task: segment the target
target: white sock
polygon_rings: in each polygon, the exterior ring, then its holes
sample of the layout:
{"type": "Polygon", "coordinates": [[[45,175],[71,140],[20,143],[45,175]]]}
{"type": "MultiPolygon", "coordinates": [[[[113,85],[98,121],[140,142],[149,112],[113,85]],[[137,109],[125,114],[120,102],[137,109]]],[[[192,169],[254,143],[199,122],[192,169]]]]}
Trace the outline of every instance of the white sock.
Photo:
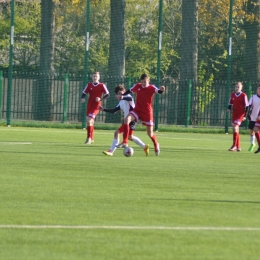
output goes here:
{"type": "Polygon", "coordinates": [[[114,153],[114,151],[118,148],[115,146],[119,144],[119,138],[117,139],[113,139],[113,141],[109,150],[113,153],[114,153]]]}
{"type": "Polygon", "coordinates": [[[250,138],[251,145],[252,144],[256,143],[255,142],[255,135],[251,135],[250,138]]]}
{"type": "Polygon", "coordinates": [[[138,138],[139,137],[133,136],[133,140],[132,141],[134,142],[142,148],[144,149],[145,148],[145,144],[138,138]]]}

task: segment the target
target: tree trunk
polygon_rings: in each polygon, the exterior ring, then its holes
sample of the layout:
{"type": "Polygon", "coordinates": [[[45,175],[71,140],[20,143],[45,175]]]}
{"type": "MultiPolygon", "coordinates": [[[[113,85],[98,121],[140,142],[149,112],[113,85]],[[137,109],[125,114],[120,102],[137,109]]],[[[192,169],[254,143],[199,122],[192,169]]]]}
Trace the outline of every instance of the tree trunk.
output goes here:
{"type": "Polygon", "coordinates": [[[178,101],[179,99],[179,110],[177,123],[181,125],[186,124],[187,113],[188,87],[188,80],[190,79],[196,82],[197,80],[197,74],[198,52],[198,0],[182,0],[182,17],[181,50],[181,58],[180,77],[179,96],[178,101]]]}
{"type": "MultiPolygon", "coordinates": [[[[110,3],[111,12],[110,41],[109,55],[108,68],[108,76],[107,85],[109,90],[112,95],[107,101],[107,107],[112,107],[116,105],[118,101],[114,97],[114,89],[117,84],[124,83],[125,69],[125,14],[126,4],[125,0],[111,0],[110,3]]],[[[106,122],[116,122],[120,121],[120,116],[118,112],[118,116],[107,114],[106,118],[106,122]]]]}
{"type": "Polygon", "coordinates": [[[252,15],[256,16],[253,22],[245,20],[246,42],[246,77],[247,81],[259,81],[260,79],[260,23],[259,21],[260,17],[260,13],[259,0],[248,0],[247,5],[247,14],[251,16],[252,15]]]}
{"type": "Polygon", "coordinates": [[[54,27],[55,23],[54,16],[54,5],[53,0],[41,0],[41,34],[40,57],[40,66],[39,71],[40,75],[38,85],[38,95],[37,102],[38,100],[37,119],[40,120],[44,120],[49,121],[53,120],[53,95],[54,89],[53,85],[54,67],[54,27]]]}

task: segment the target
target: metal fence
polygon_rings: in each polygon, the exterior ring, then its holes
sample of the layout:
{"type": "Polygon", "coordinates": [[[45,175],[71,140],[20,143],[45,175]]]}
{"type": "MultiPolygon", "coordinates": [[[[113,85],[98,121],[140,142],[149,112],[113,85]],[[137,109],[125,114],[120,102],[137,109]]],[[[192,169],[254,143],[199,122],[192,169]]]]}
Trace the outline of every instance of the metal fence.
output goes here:
{"type": "MultiPolygon", "coordinates": [[[[159,124],[174,125],[213,126],[217,126],[221,127],[225,125],[227,103],[230,93],[227,93],[226,87],[227,83],[224,81],[214,81],[211,86],[207,86],[203,83],[199,84],[195,82],[189,81],[182,82],[173,80],[172,78],[164,78],[161,85],[165,85],[166,89],[165,93],[158,96],[158,118],[155,118],[159,124]]],[[[59,122],[82,122],[84,118],[83,106],[80,102],[81,95],[83,88],[83,76],[71,75],[56,75],[49,79],[52,86],[51,101],[52,106],[51,113],[52,121],[59,122]]],[[[13,76],[12,86],[11,107],[11,116],[12,120],[39,120],[38,116],[39,112],[45,113],[39,103],[39,93],[40,75],[36,73],[23,73],[15,72],[13,76]]],[[[111,95],[103,104],[105,107],[112,108],[117,105],[117,101],[114,96],[114,88],[116,84],[124,84],[127,89],[136,82],[133,78],[113,78],[111,82],[110,76],[106,76],[100,79],[107,85],[111,95]]],[[[0,103],[1,119],[7,119],[8,81],[8,77],[7,72],[4,72],[0,88],[2,99],[0,103]]],[[[121,121],[121,117],[100,112],[95,121],[105,123],[112,122],[116,123],[121,121]]],[[[252,92],[252,83],[244,83],[244,90],[250,97],[252,92]]]]}

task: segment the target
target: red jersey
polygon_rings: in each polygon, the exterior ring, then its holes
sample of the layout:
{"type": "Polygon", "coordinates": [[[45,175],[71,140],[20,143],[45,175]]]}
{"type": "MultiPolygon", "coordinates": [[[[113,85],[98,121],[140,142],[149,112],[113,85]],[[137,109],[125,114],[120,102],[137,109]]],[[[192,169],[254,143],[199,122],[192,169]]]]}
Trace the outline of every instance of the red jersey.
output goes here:
{"type": "Polygon", "coordinates": [[[140,84],[142,83],[138,83],[131,88],[130,89],[131,92],[136,93],[136,104],[134,110],[135,111],[140,111],[144,113],[151,114],[153,114],[153,108],[152,103],[154,94],[157,93],[159,89],[155,86],[153,85],[149,85],[146,87],[144,87],[140,84]]]}
{"type": "Polygon", "coordinates": [[[101,83],[98,82],[98,83],[89,82],[83,91],[84,94],[89,94],[87,108],[87,110],[98,110],[98,109],[101,104],[100,100],[99,102],[97,102],[95,101],[96,97],[102,98],[102,94],[109,94],[109,92],[105,84],[101,83]]]}
{"type": "Polygon", "coordinates": [[[245,109],[249,104],[248,105],[248,100],[247,95],[243,92],[237,93],[233,92],[235,93],[232,93],[230,98],[229,105],[231,105],[233,106],[232,119],[236,119],[243,118],[245,114],[245,109]]]}

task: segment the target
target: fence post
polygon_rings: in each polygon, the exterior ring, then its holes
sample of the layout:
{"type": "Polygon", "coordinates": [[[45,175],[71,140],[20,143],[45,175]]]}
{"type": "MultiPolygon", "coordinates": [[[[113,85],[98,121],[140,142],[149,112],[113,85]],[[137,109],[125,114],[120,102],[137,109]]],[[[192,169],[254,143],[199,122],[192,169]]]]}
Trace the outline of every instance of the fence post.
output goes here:
{"type": "MultiPolygon", "coordinates": [[[[85,42],[86,46],[85,53],[85,69],[84,67],[85,74],[84,83],[83,81],[84,89],[88,82],[88,70],[89,56],[90,32],[90,14],[91,14],[90,10],[91,6],[90,4],[90,0],[87,0],[86,5],[86,38],[85,42]]],[[[82,105],[82,129],[85,129],[86,127],[86,103],[85,101],[82,105]]]]}
{"type": "MultiPolygon", "coordinates": [[[[160,88],[161,82],[161,76],[160,72],[161,68],[161,57],[162,39],[162,27],[163,9],[163,0],[159,0],[159,11],[158,36],[158,50],[157,69],[157,87],[160,88]]],[[[154,127],[155,131],[158,131],[159,113],[159,97],[157,94],[155,97],[155,125],[154,127]]]]}
{"type": "Polygon", "coordinates": [[[189,80],[188,87],[188,96],[187,111],[187,117],[186,126],[189,126],[190,125],[190,121],[191,107],[191,96],[192,84],[192,80],[189,80]]]}
{"type": "Polygon", "coordinates": [[[3,84],[3,71],[0,71],[0,121],[2,118],[2,100],[3,94],[2,96],[3,84]]]}
{"type": "Polygon", "coordinates": [[[68,82],[69,84],[68,78],[68,74],[65,74],[64,89],[64,95],[63,110],[63,123],[67,121],[67,108],[68,92],[68,82]]]}
{"type": "MultiPolygon", "coordinates": [[[[230,95],[230,84],[231,70],[231,66],[232,48],[232,29],[233,23],[232,25],[233,15],[233,8],[234,0],[230,0],[229,18],[229,38],[228,61],[227,59],[228,64],[227,77],[227,106],[229,101],[230,95]]],[[[225,133],[228,134],[229,117],[230,113],[226,112],[225,125],[225,133]]]]}
{"type": "Polygon", "coordinates": [[[10,126],[11,124],[11,117],[12,109],[11,105],[12,99],[12,83],[13,65],[13,55],[14,37],[14,27],[15,9],[15,0],[11,0],[11,21],[10,25],[11,29],[10,35],[10,39],[9,58],[9,63],[8,82],[7,103],[7,126],[10,126]]]}
{"type": "Polygon", "coordinates": [[[131,77],[128,77],[128,89],[130,89],[132,84],[132,80],[131,77]]]}

